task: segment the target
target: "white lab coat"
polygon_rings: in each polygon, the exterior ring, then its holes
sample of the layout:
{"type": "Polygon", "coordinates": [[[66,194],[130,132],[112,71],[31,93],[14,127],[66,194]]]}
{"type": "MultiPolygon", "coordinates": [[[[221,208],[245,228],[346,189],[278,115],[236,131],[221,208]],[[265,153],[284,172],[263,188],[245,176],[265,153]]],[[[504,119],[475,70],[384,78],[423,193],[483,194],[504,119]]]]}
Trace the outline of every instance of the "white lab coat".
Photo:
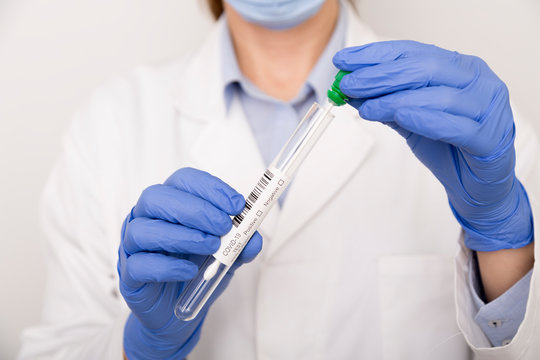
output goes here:
{"type": "MultiPolygon", "coordinates": [[[[530,297],[525,318],[511,345],[493,349],[473,319],[474,311],[466,280],[468,275],[468,252],[460,243],[460,228],[451,214],[442,185],[414,157],[402,138],[385,126],[360,120],[355,110],[347,106],[335,109],[336,117],[295,178],[282,209],[276,207],[263,223],[264,250],[252,264],[242,267],[208,315],[199,344],[188,359],[414,359],[463,360],[473,358],[467,341],[479,359],[540,359],[540,280],[536,270],[532,276],[530,297]]],[[[65,141],[64,152],[45,191],[44,223],[51,251],[42,326],[26,331],[21,358],[90,359],[120,359],[122,355],[122,332],[128,309],[118,294],[116,264],[121,222],[146,186],[164,181],[176,169],[187,166],[207,170],[247,195],[265,168],[240,104],[234,102],[228,115],[225,111],[220,72],[218,26],[195,55],[172,66],[156,69],[144,68],[97,91],[91,103],[76,117],[65,141]]],[[[519,122],[516,144],[518,156],[517,173],[528,191],[536,219],[540,218],[539,208],[540,182],[539,146],[526,123],[519,122]]],[[[377,40],[355,16],[350,16],[347,43],[352,46],[377,40]]]]}

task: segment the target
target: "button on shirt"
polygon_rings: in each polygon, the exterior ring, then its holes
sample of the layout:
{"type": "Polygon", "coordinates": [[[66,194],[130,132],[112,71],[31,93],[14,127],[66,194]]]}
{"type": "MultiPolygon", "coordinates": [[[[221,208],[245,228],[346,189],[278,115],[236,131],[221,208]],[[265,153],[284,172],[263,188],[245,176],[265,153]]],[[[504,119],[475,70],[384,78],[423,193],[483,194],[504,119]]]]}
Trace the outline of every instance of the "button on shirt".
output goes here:
{"type": "MultiPolygon", "coordinates": [[[[266,95],[243,75],[236,59],[233,43],[225,20],[224,24],[221,53],[224,94],[227,112],[235,96],[239,100],[254,136],[264,163],[269,165],[295,129],[304,114],[315,100],[321,104],[326,100],[326,92],[332,82],[337,69],[332,65],[332,58],[335,53],[344,47],[345,43],[347,18],[344,7],[341,6],[340,14],[333,33],[324,51],[308,77],[304,85],[294,99],[286,102],[266,95]]],[[[473,264],[474,258],[470,263],[471,272],[469,283],[477,310],[477,314],[474,320],[484,332],[494,347],[508,344],[515,335],[525,313],[530,279],[532,271],[496,300],[486,304],[481,300],[477,266],[473,264]]],[[[279,201],[282,207],[286,194],[285,192],[279,201]]]]}

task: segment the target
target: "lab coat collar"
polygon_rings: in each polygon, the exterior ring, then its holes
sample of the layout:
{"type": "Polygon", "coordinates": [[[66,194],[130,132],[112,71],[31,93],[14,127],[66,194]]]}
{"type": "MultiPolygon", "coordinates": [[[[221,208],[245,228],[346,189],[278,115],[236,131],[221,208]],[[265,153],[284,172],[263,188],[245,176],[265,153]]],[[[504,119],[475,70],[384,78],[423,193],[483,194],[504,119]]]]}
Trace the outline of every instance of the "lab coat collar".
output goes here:
{"type": "MultiPolygon", "coordinates": [[[[272,241],[267,252],[267,258],[275,255],[289,239],[298,231],[312,218],[316,216],[324,206],[326,206],[356,172],[372,148],[374,141],[371,135],[365,130],[365,123],[362,123],[354,109],[346,107],[332,109],[335,118],[321,137],[299,170],[290,186],[289,192],[281,212],[272,241]]],[[[351,201],[359,201],[359,199],[351,199],[351,201]]]]}
{"type": "MultiPolygon", "coordinates": [[[[359,117],[357,111],[349,106],[343,106],[332,109],[335,118],[329,126],[299,170],[292,184],[281,212],[274,236],[266,255],[268,258],[275,255],[287,241],[294,234],[313,217],[317,215],[322,207],[327,205],[335,195],[346,183],[358,169],[374,145],[374,139],[367,128],[366,124],[359,117]]],[[[373,32],[359,20],[355,11],[346,3],[348,17],[346,39],[346,46],[356,46],[377,41],[373,32]]]]}
{"type": "MultiPolygon", "coordinates": [[[[206,123],[200,136],[196,139],[190,155],[192,165],[208,171],[224,180],[246,196],[265,170],[263,161],[240,104],[236,103],[227,116],[223,92],[219,55],[222,24],[218,23],[211,31],[207,40],[185,67],[183,79],[176,94],[177,109],[185,118],[198,123],[206,123]]],[[[365,126],[360,120],[355,110],[347,106],[333,109],[336,117],[299,171],[292,184],[282,210],[277,205],[268,215],[260,229],[261,233],[270,240],[266,244],[265,259],[277,253],[284,243],[311,218],[319,212],[353,175],[369,152],[373,144],[373,140],[365,126]]],[[[349,7],[348,14],[346,42],[348,46],[365,44],[376,40],[371,30],[362,24],[349,7]]]]}
{"type": "Polygon", "coordinates": [[[221,64],[218,60],[220,57],[221,47],[219,43],[225,22],[224,19],[220,19],[212,28],[206,39],[190,59],[186,62],[185,66],[181,71],[182,75],[173,92],[174,104],[179,112],[197,120],[206,122],[226,119],[226,109],[223,95],[222,78],[221,64]]]}

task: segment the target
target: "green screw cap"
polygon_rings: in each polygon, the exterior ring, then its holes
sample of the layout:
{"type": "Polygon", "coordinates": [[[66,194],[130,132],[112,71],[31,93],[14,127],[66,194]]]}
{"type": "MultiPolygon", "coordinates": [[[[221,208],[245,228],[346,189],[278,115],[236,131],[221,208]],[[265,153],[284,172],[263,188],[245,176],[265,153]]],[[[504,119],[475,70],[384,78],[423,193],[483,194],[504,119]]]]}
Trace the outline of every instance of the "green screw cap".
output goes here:
{"type": "Polygon", "coordinates": [[[328,98],[333,105],[337,106],[341,106],[345,104],[350,99],[346,95],[342,93],[339,86],[341,81],[344,76],[351,72],[340,70],[336,75],[333,83],[327,93],[328,98]]]}

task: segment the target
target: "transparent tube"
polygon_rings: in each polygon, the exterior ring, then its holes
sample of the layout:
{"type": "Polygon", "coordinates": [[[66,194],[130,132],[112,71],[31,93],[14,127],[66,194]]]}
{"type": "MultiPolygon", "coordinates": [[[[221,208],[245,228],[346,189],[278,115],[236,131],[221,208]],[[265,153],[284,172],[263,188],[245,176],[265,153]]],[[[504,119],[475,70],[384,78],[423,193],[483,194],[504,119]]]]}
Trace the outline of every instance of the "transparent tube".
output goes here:
{"type": "Polygon", "coordinates": [[[233,227],[230,232],[221,238],[222,244],[220,248],[214,255],[208,256],[199,268],[197,275],[189,282],[180,295],[175,308],[175,314],[179,319],[187,321],[194,319],[204,306],[251,237],[259,227],[267,213],[277,201],[319,138],[335,116],[330,111],[334,106],[328,101],[324,107],[316,103],[311,106],[287,142],[270,165],[246,200],[246,206],[242,212],[233,218],[233,227]]]}
{"type": "Polygon", "coordinates": [[[322,134],[335,116],[330,112],[334,105],[328,102],[324,107],[316,103],[311,106],[284,146],[280,151],[270,166],[279,170],[292,178],[301,164],[305,159],[322,134]]]}

